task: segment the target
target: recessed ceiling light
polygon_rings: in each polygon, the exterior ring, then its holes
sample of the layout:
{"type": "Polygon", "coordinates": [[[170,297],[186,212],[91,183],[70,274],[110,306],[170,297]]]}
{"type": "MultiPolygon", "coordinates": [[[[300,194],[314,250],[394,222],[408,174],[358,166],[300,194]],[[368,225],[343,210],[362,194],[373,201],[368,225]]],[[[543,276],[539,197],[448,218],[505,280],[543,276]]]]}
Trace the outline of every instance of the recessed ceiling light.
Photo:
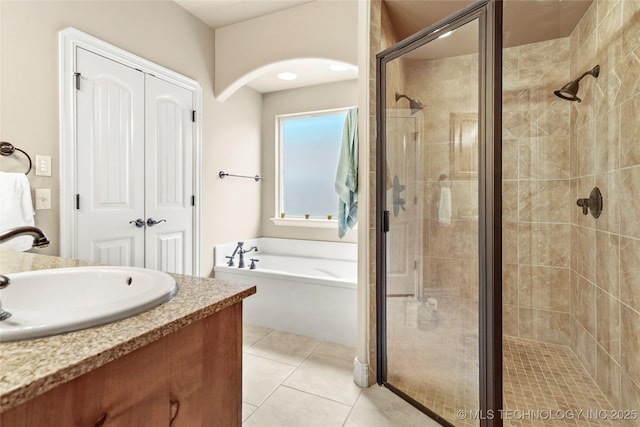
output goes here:
{"type": "Polygon", "coordinates": [[[446,38],[447,37],[451,35],[455,30],[450,30],[452,31],[449,31],[439,36],[438,39],[446,38]]]}
{"type": "Polygon", "coordinates": [[[329,65],[329,69],[330,69],[337,72],[346,71],[350,68],[350,66],[345,64],[334,63],[329,65]]]}
{"type": "Polygon", "coordinates": [[[290,72],[284,72],[277,74],[277,78],[283,80],[294,80],[298,78],[297,74],[290,72]]]}

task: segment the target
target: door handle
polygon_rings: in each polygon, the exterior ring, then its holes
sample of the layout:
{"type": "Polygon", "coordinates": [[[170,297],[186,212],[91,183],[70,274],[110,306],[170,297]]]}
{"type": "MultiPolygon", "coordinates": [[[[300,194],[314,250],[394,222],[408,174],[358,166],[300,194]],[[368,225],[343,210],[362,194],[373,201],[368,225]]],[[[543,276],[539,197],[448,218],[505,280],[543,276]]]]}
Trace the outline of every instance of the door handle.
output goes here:
{"type": "Polygon", "coordinates": [[[134,225],[138,228],[141,228],[145,226],[145,224],[144,220],[139,218],[134,221],[129,221],[130,224],[136,224],[134,225]]]}
{"type": "Polygon", "coordinates": [[[166,222],[166,219],[157,220],[157,221],[150,217],[149,219],[148,217],[146,224],[150,227],[151,227],[162,222],[166,222]]]}

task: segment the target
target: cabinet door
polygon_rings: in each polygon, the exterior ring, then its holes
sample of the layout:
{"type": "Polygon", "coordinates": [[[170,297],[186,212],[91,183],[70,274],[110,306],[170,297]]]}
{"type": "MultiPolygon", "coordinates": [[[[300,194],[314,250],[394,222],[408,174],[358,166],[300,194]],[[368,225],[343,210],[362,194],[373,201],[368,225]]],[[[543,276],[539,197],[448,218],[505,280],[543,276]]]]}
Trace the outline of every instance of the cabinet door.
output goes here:
{"type": "Polygon", "coordinates": [[[155,224],[147,222],[145,263],[148,268],[182,274],[192,274],[193,232],[193,220],[194,210],[192,204],[193,186],[193,145],[194,125],[192,118],[194,99],[193,92],[150,75],[146,75],[146,139],[145,162],[146,178],[145,209],[147,218],[156,221],[162,221],[155,224]]]}
{"type": "Polygon", "coordinates": [[[77,71],[80,77],[76,92],[77,114],[77,153],[76,164],[78,201],[76,215],[76,257],[84,260],[115,265],[144,267],[144,228],[138,228],[129,222],[144,217],[144,73],[83,49],[77,48],[77,71]]]}
{"type": "Polygon", "coordinates": [[[89,426],[120,427],[202,427],[207,426],[240,427],[242,423],[242,303],[237,303],[63,384],[0,414],[0,425],[4,427],[85,427],[89,426]]]}

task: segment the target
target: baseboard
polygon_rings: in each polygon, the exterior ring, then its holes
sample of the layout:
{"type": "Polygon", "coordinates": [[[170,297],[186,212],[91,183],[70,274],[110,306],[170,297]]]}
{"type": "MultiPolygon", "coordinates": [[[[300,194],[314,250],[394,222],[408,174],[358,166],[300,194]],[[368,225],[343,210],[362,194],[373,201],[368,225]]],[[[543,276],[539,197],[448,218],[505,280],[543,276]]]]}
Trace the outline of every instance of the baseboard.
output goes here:
{"type": "Polygon", "coordinates": [[[353,371],[354,383],[359,386],[364,388],[369,387],[369,368],[368,364],[361,363],[356,356],[354,360],[354,369],[353,371]]]}

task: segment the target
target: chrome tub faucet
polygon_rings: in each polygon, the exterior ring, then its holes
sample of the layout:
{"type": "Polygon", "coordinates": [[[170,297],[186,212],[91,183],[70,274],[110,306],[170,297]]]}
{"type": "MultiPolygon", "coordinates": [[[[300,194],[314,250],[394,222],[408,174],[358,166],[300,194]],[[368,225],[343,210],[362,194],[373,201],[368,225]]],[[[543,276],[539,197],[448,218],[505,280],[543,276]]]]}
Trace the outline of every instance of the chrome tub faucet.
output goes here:
{"type": "Polygon", "coordinates": [[[238,268],[243,268],[245,267],[244,258],[244,254],[247,253],[251,252],[255,250],[257,253],[258,249],[257,246],[252,246],[252,247],[246,250],[245,250],[241,248],[238,253],[239,255],[239,259],[238,268]]]}
{"type": "Polygon", "coordinates": [[[244,254],[253,251],[258,251],[257,246],[253,246],[247,250],[243,249],[244,242],[239,241],[232,255],[224,257],[228,259],[227,266],[234,266],[234,258],[237,253],[239,257],[238,268],[244,268],[245,266],[244,258],[244,254]]]}

